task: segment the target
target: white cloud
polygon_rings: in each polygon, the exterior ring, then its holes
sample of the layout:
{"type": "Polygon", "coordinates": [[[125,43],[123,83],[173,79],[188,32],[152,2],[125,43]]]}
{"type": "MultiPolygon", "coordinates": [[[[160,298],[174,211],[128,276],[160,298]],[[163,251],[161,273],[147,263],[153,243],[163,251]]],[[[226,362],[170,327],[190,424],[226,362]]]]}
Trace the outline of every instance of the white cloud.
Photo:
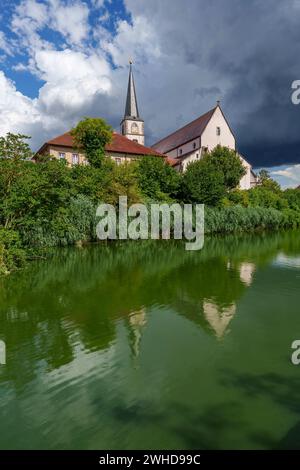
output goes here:
{"type": "Polygon", "coordinates": [[[0,50],[4,51],[6,55],[12,55],[13,53],[13,49],[12,47],[7,40],[3,32],[1,30],[0,33],[0,50]]]}
{"type": "Polygon", "coordinates": [[[60,0],[50,0],[50,7],[49,11],[50,21],[50,27],[59,32],[64,36],[69,44],[79,45],[87,38],[89,30],[89,25],[88,21],[89,11],[88,6],[80,1],[76,0],[71,0],[65,3],[60,0]]]}
{"type": "Polygon", "coordinates": [[[81,45],[84,40],[88,37],[89,31],[89,21],[88,23],[89,10],[87,4],[79,0],[49,0],[45,3],[41,3],[36,0],[23,0],[16,8],[12,20],[12,31],[19,36],[19,45],[24,48],[29,48],[30,53],[42,48],[49,49],[53,47],[49,42],[42,39],[40,33],[45,26],[61,34],[68,44],[76,47],[81,45]]]}
{"type": "Polygon", "coordinates": [[[74,116],[74,112],[81,113],[81,111],[91,106],[96,96],[110,94],[112,86],[110,76],[110,68],[105,60],[95,55],[88,56],[80,52],[76,52],[69,50],[62,51],[39,51],[36,55],[35,59],[41,78],[47,83],[40,89],[39,98],[39,104],[45,114],[55,114],[65,119],[69,114],[74,116]]]}
{"type": "Polygon", "coordinates": [[[98,8],[102,8],[104,4],[104,0],[92,0],[92,3],[94,7],[98,8]]]}
{"type": "Polygon", "coordinates": [[[20,38],[19,43],[19,47],[27,49],[29,53],[39,48],[52,48],[51,44],[40,37],[39,31],[43,29],[47,23],[48,15],[48,10],[46,5],[33,0],[24,0],[16,7],[11,24],[11,30],[20,38]]]}
{"type": "Polygon", "coordinates": [[[39,120],[39,114],[36,110],[36,102],[25,96],[21,93],[17,91],[13,82],[7,79],[2,71],[0,71],[0,107],[1,111],[0,116],[0,132],[2,135],[8,132],[22,133],[26,133],[32,129],[39,120]]]}
{"type": "Polygon", "coordinates": [[[81,52],[68,50],[61,51],[41,50],[34,55],[36,71],[45,84],[40,88],[38,98],[31,99],[18,92],[13,82],[6,78],[4,73],[0,71],[0,109],[2,110],[0,118],[0,135],[5,135],[8,131],[25,133],[32,136],[32,146],[36,149],[44,140],[69,129],[84,115],[114,115],[112,108],[116,102],[114,97],[110,95],[112,89],[111,72],[108,63],[102,58],[94,54],[86,55],[81,52]]]}
{"type": "Polygon", "coordinates": [[[127,65],[129,57],[134,58],[135,61],[144,63],[145,59],[149,60],[159,58],[161,54],[159,41],[159,37],[156,31],[145,17],[138,16],[133,19],[133,23],[132,25],[122,19],[118,24],[116,37],[111,40],[102,43],[103,49],[110,53],[115,64],[119,66],[127,65]]]}
{"type": "Polygon", "coordinates": [[[300,185],[300,164],[284,167],[282,167],[282,169],[275,170],[271,172],[271,176],[275,178],[284,188],[295,187],[299,185],[300,185]]]}

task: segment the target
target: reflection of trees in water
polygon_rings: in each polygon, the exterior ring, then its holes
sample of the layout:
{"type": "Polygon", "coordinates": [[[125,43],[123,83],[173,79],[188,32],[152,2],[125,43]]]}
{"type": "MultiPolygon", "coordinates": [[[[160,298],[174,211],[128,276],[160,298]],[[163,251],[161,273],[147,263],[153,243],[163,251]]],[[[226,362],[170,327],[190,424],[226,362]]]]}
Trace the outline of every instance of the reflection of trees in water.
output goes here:
{"type": "Polygon", "coordinates": [[[108,348],[116,336],[115,326],[118,319],[126,319],[129,330],[129,338],[133,355],[137,355],[142,333],[145,327],[147,309],[154,305],[167,305],[209,332],[213,331],[219,337],[223,335],[235,312],[236,304],[252,281],[256,265],[268,263],[280,249],[288,254],[300,251],[298,237],[288,234],[216,238],[207,239],[204,250],[198,252],[185,252],[183,244],[170,242],[141,242],[94,246],[81,250],[69,248],[60,250],[48,261],[31,264],[28,268],[0,281],[0,338],[6,340],[8,357],[5,376],[21,384],[33,379],[38,366],[52,370],[73,360],[75,345],[82,344],[85,349],[92,351],[108,348]],[[22,358],[14,359],[22,349],[22,358]]]}

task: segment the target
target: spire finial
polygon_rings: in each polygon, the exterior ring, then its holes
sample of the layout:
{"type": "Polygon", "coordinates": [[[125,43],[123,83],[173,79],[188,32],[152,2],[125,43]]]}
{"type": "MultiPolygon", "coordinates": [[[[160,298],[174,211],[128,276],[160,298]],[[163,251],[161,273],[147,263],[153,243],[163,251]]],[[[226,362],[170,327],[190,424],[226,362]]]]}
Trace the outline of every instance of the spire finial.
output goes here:
{"type": "Polygon", "coordinates": [[[220,99],[218,99],[216,103],[218,107],[219,105],[220,107],[220,99]]]}
{"type": "Polygon", "coordinates": [[[133,63],[133,62],[132,58],[129,58],[129,65],[132,65],[133,63]]]}

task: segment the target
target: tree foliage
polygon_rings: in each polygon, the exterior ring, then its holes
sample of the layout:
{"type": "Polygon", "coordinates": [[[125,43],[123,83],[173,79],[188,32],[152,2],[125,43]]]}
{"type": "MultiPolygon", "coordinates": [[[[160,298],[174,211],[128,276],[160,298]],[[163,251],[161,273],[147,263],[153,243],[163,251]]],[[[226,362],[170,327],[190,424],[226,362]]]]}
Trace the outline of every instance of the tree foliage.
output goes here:
{"type": "Polygon", "coordinates": [[[223,174],[224,180],[225,189],[228,190],[234,189],[238,187],[241,179],[246,173],[246,169],[245,169],[239,156],[235,151],[228,148],[218,145],[204,158],[209,158],[215,170],[215,171],[219,171],[223,174]]]}
{"type": "Polygon", "coordinates": [[[185,200],[192,202],[206,204],[210,206],[214,206],[218,205],[225,194],[224,176],[221,171],[217,171],[214,162],[213,163],[207,155],[203,159],[192,163],[188,166],[184,176],[184,188],[185,200]]]}
{"type": "MultiPolygon", "coordinates": [[[[33,249],[95,240],[95,215],[97,205],[101,202],[117,205],[119,196],[128,196],[128,203],[156,201],[171,201],[203,203],[213,208],[208,208],[206,214],[208,231],[213,232],[228,232],[261,228],[300,227],[300,191],[291,189],[283,191],[267,172],[260,173],[260,185],[247,191],[233,189],[244,171],[240,159],[235,153],[219,147],[199,161],[190,164],[184,174],[180,174],[166,164],[165,159],[155,156],[142,156],[135,162],[117,166],[110,158],[98,158],[100,153],[93,154],[91,149],[100,148],[96,143],[94,147],[90,142],[99,142],[97,132],[81,134],[87,138],[87,146],[91,151],[91,165],[80,165],[68,166],[65,161],[49,158],[35,164],[31,159],[32,153],[28,145],[26,136],[9,134],[0,139],[0,273],[5,273],[22,264],[27,254],[33,249]]],[[[90,127],[99,129],[96,121],[90,127]]],[[[106,137],[102,141],[102,151],[106,137]]]]}
{"type": "Polygon", "coordinates": [[[138,184],[141,190],[142,194],[148,198],[158,200],[166,200],[176,197],[180,187],[181,181],[180,174],[166,163],[164,159],[156,156],[141,156],[137,164],[137,174],[138,184]]]}
{"type": "Polygon", "coordinates": [[[87,117],[80,121],[74,129],[72,129],[71,133],[79,150],[83,150],[88,161],[94,168],[99,168],[103,162],[105,154],[105,146],[111,142],[113,133],[112,127],[106,123],[105,119],[97,118],[89,118],[87,117]]]}
{"type": "Polygon", "coordinates": [[[30,137],[22,134],[18,134],[8,133],[5,137],[1,136],[0,139],[0,160],[7,159],[15,162],[21,160],[28,160],[32,158],[33,154],[28,143],[24,140],[30,139],[30,137]]]}
{"type": "Polygon", "coordinates": [[[225,147],[218,146],[211,152],[206,154],[201,160],[193,162],[189,164],[183,178],[184,180],[184,189],[185,199],[194,202],[200,202],[212,206],[220,205],[222,199],[229,191],[235,188],[239,185],[240,180],[246,171],[239,156],[233,151],[225,147]]]}

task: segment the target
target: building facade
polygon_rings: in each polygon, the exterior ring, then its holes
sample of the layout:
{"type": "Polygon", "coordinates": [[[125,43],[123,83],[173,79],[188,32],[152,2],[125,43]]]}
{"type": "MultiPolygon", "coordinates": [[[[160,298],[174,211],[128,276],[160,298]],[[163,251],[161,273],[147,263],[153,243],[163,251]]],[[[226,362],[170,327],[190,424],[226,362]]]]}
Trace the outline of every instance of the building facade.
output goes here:
{"type": "MultiPolygon", "coordinates": [[[[170,160],[173,167],[180,171],[184,172],[189,164],[194,161],[200,160],[205,154],[213,150],[216,146],[220,145],[236,151],[236,139],[220,106],[218,101],[217,105],[212,109],[198,118],[159,141],[152,146],[157,151],[167,156],[170,160]]],[[[239,154],[241,161],[246,169],[246,173],[240,181],[240,189],[249,189],[257,184],[257,179],[250,165],[243,156],[239,154]]]]}
{"type": "MultiPolygon", "coordinates": [[[[105,147],[105,153],[106,157],[110,157],[115,163],[120,164],[148,156],[155,156],[159,158],[166,158],[152,148],[146,147],[119,134],[114,132],[112,138],[112,142],[105,147]]],[[[55,158],[65,160],[69,165],[84,164],[88,163],[84,154],[76,149],[71,133],[69,131],[44,143],[37,153],[41,155],[50,155],[55,158]]]]}

